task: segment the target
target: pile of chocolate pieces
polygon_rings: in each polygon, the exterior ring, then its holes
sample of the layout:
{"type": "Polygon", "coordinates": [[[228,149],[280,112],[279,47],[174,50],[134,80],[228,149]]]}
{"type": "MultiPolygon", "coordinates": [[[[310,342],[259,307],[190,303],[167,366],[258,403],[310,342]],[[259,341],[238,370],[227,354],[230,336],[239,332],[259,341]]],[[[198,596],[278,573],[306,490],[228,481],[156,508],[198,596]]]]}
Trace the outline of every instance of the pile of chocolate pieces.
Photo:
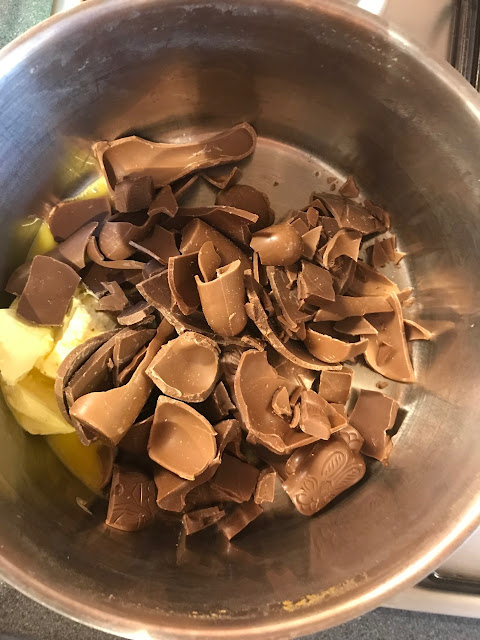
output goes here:
{"type": "Polygon", "coordinates": [[[393,428],[399,403],[379,391],[361,390],[351,415],[346,413],[354,372],[344,364],[362,356],[370,367],[389,379],[412,383],[414,376],[406,339],[429,339],[428,331],[402,317],[402,305],[409,304],[412,289],[402,291],[376,267],[401,260],[393,234],[370,242],[391,228],[388,213],[368,201],[359,204],[356,184],[349,178],[338,194],[314,194],[308,204],[277,225],[267,197],[251,186],[238,183],[239,169],[233,164],[254,153],[256,133],[246,122],[197,144],[156,144],[134,136],[94,145],[94,151],[113,197],[114,211],[108,198],[63,202],[54,207],[46,219],[59,246],[14,271],[6,290],[19,296],[17,314],[36,324],[59,325],[80,282],[98,297],[98,310],[113,314],[119,329],[96,336],[74,349],[61,365],[55,387],[59,407],[86,446],[96,438],[105,444],[105,486],[111,482],[107,525],[129,531],[144,528],[165,511],[178,514],[188,535],[214,524],[229,540],[261,514],[266,503],[274,501],[277,478],[299,512],[312,515],[365,476],[364,455],[386,463],[392,446],[389,430],[393,428]],[[182,197],[200,179],[218,188],[214,207],[181,207],[182,197]],[[358,259],[366,237],[372,245],[366,261],[358,259]]]}

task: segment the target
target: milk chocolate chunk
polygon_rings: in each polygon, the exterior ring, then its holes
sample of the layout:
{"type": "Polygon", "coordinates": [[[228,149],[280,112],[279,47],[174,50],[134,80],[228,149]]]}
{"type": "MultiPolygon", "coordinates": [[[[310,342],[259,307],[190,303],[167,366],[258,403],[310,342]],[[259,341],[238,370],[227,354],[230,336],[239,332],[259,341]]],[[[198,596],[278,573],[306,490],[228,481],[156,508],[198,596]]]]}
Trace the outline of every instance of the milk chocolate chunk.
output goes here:
{"type": "Polygon", "coordinates": [[[134,355],[130,362],[123,367],[119,372],[114,375],[114,380],[115,386],[120,386],[126,384],[130,379],[144,357],[147,350],[147,346],[144,346],[134,355]]]}
{"type": "Polygon", "coordinates": [[[239,503],[248,501],[252,496],[256,488],[259,472],[257,468],[228,454],[224,454],[220,465],[218,469],[210,482],[211,486],[225,495],[228,500],[239,503]]]}
{"type": "Polygon", "coordinates": [[[280,454],[287,453],[298,447],[308,444],[314,439],[303,433],[299,433],[291,429],[287,420],[275,414],[271,407],[272,398],[276,391],[282,387],[286,387],[289,392],[293,391],[293,385],[290,381],[280,377],[268,363],[266,353],[252,350],[246,352],[242,355],[236,372],[234,381],[236,402],[244,424],[249,434],[249,440],[263,444],[272,451],[280,454]]]}
{"type": "Polygon", "coordinates": [[[364,439],[360,433],[350,424],[346,424],[343,428],[333,435],[333,439],[342,439],[349,447],[352,451],[356,452],[360,452],[362,448],[364,443],[364,439]]]}
{"type": "Polygon", "coordinates": [[[187,480],[193,480],[208,468],[214,459],[217,452],[217,448],[214,429],[208,421],[199,413],[187,404],[171,398],[160,396],[157,402],[148,448],[150,458],[168,470],[187,480]]]}
{"type": "Polygon", "coordinates": [[[153,415],[146,418],[133,424],[131,428],[127,432],[123,438],[119,441],[118,446],[121,450],[139,457],[141,457],[147,454],[148,441],[153,420],[153,415]]]}
{"type": "MultiPolygon", "coordinates": [[[[387,299],[380,296],[370,296],[354,297],[337,295],[334,301],[322,304],[322,308],[317,311],[315,318],[315,322],[328,321],[338,321],[351,316],[360,316],[390,312],[391,314],[392,308],[387,299]]],[[[371,322],[370,316],[368,319],[371,322]]]]}
{"type": "Polygon", "coordinates": [[[209,282],[215,278],[217,269],[221,266],[221,259],[216,251],[212,241],[208,241],[202,245],[198,253],[198,265],[204,282],[209,282]]]}
{"type": "Polygon", "coordinates": [[[286,387],[281,387],[276,391],[272,397],[272,408],[275,414],[281,417],[286,418],[290,418],[292,415],[292,408],[290,404],[290,400],[289,393],[286,387]]]}
{"type": "Polygon", "coordinates": [[[357,261],[356,267],[354,276],[348,287],[348,292],[356,296],[386,296],[390,293],[399,291],[397,285],[380,272],[361,261],[357,261]]]}
{"type": "Polygon", "coordinates": [[[384,463],[388,460],[393,445],[390,437],[385,433],[394,426],[399,406],[397,401],[378,391],[361,390],[353,411],[349,419],[350,424],[360,433],[364,440],[361,452],[384,463]]]}
{"type": "Polygon", "coordinates": [[[372,369],[391,379],[401,382],[415,382],[415,377],[408,350],[401,306],[395,293],[391,293],[387,300],[392,312],[388,313],[379,313],[370,315],[368,320],[377,330],[378,334],[366,336],[368,343],[365,353],[365,359],[372,369]]]}
{"type": "Polygon", "coordinates": [[[66,239],[85,225],[91,222],[102,222],[111,215],[111,207],[108,197],[99,197],[94,199],[61,202],[52,209],[46,218],[46,221],[55,240],[60,242],[66,239]]]}
{"type": "Polygon", "coordinates": [[[201,413],[213,424],[220,421],[228,415],[228,414],[236,409],[235,405],[232,402],[225,386],[221,381],[209,396],[204,402],[201,409],[201,413]]]}
{"type": "Polygon", "coordinates": [[[298,297],[303,303],[320,306],[324,305],[325,301],[335,301],[335,293],[333,287],[332,277],[328,271],[318,266],[302,260],[302,267],[297,279],[298,297]]]}
{"type": "Polygon", "coordinates": [[[214,461],[209,467],[194,480],[187,480],[166,469],[159,467],[155,470],[154,478],[157,489],[157,504],[161,509],[178,513],[186,507],[186,499],[189,493],[197,487],[209,481],[218,467],[219,463],[214,461]]]}
{"type": "Polygon", "coordinates": [[[124,531],[137,531],[146,527],[154,521],[158,514],[158,510],[155,500],[155,484],[151,478],[141,471],[128,469],[115,465],[114,468],[106,524],[110,527],[124,531]]]}
{"type": "Polygon", "coordinates": [[[370,335],[378,333],[374,326],[363,317],[349,317],[334,324],[334,328],[336,332],[351,336],[370,335]]]}
{"type": "Polygon", "coordinates": [[[298,261],[301,257],[303,252],[303,241],[297,231],[289,223],[282,223],[262,229],[254,234],[250,243],[250,247],[259,254],[262,265],[279,266],[286,266],[291,265],[298,261]]]}
{"type": "Polygon", "coordinates": [[[370,254],[372,267],[375,268],[384,267],[389,261],[389,257],[381,243],[382,242],[376,241],[371,248],[371,252],[370,254]]]}
{"type": "Polygon", "coordinates": [[[118,283],[114,281],[112,282],[105,282],[104,287],[108,294],[104,296],[97,303],[97,311],[121,312],[129,304],[128,299],[118,283]]]}
{"type": "Polygon", "coordinates": [[[185,315],[189,315],[200,305],[200,300],[194,278],[200,274],[198,263],[198,252],[194,252],[168,258],[168,283],[172,293],[172,297],[181,312],[185,315]]]}
{"type": "Polygon", "coordinates": [[[225,516],[225,511],[217,506],[210,507],[189,512],[182,517],[182,522],[186,535],[190,535],[215,524],[225,516]]]}
{"type": "Polygon", "coordinates": [[[170,217],[174,217],[178,210],[178,203],[170,185],[167,185],[161,189],[151,203],[147,212],[150,217],[161,213],[165,213],[170,217]]]}
{"type": "Polygon", "coordinates": [[[95,263],[105,269],[128,270],[142,270],[146,264],[142,262],[134,260],[123,259],[115,260],[106,260],[105,258],[99,249],[96,238],[90,237],[87,246],[87,252],[90,259],[95,263]]]}
{"type": "Polygon", "coordinates": [[[341,493],[361,480],[365,473],[365,463],[361,455],[351,450],[346,442],[340,439],[332,438],[326,442],[316,444],[308,456],[299,465],[294,473],[288,476],[283,483],[283,487],[299,512],[306,516],[310,516],[319,511],[341,493]]]}
{"type": "Polygon", "coordinates": [[[293,329],[297,328],[299,324],[308,320],[312,319],[312,314],[305,313],[299,310],[299,303],[296,289],[289,288],[289,279],[283,268],[268,266],[266,269],[267,276],[271,286],[273,294],[289,327],[293,329]]]}
{"type": "MultiPolygon", "coordinates": [[[[220,166],[208,169],[200,174],[203,179],[218,189],[227,189],[240,177],[241,173],[238,167],[234,166],[229,171],[226,167],[220,166]]],[[[216,203],[220,205],[225,203],[216,203]]]]}
{"type": "Polygon", "coordinates": [[[251,239],[251,233],[250,228],[258,219],[258,215],[232,207],[218,205],[213,207],[200,207],[180,208],[176,220],[183,225],[191,218],[200,218],[228,238],[239,244],[248,246],[251,239]]]}
{"type": "Polygon", "coordinates": [[[310,260],[313,260],[319,245],[321,237],[322,231],[322,226],[318,226],[311,229],[302,235],[303,247],[304,247],[302,256],[310,260]]]}
{"type": "Polygon", "coordinates": [[[381,224],[387,231],[390,227],[390,217],[389,213],[382,208],[374,204],[369,200],[365,200],[364,206],[381,224]]]}
{"type": "Polygon", "coordinates": [[[332,403],[345,404],[348,400],[350,393],[354,371],[346,367],[344,367],[339,371],[325,371],[321,373],[319,388],[318,394],[328,402],[332,403]]]}
{"type": "Polygon", "coordinates": [[[113,340],[114,344],[112,354],[113,363],[119,372],[141,349],[141,348],[155,336],[156,331],[153,329],[129,329],[118,333],[113,340]]]}
{"type": "Polygon", "coordinates": [[[327,268],[331,267],[340,256],[346,256],[350,258],[355,262],[357,261],[359,252],[360,244],[362,237],[361,233],[357,231],[344,229],[339,229],[339,231],[327,242],[323,256],[323,265],[327,268]]]}
{"type": "Polygon", "coordinates": [[[327,238],[331,238],[337,233],[340,227],[334,217],[324,216],[319,216],[319,220],[318,224],[322,226],[322,230],[327,238]]]}
{"type": "Polygon", "coordinates": [[[219,522],[218,527],[221,532],[229,541],[244,529],[263,512],[263,508],[252,500],[248,502],[243,504],[239,504],[234,510],[227,515],[219,522]]]}
{"type": "Polygon", "coordinates": [[[339,189],[340,195],[346,198],[354,198],[358,197],[360,192],[354,180],[353,176],[349,176],[346,181],[339,189]]]}
{"type": "Polygon", "coordinates": [[[122,260],[128,258],[136,250],[128,243],[132,242],[139,242],[147,236],[155,223],[155,217],[142,212],[130,214],[118,214],[105,222],[103,225],[99,235],[99,246],[103,255],[110,260],[122,260]]]}
{"type": "Polygon", "coordinates": [[[307,328],[307,333],[305,341],[305,345],[312,355],[326,363],[339,363],[347,360],[351,360],[362,353],[364,353],[367,348],[368,343],[366,339],[361,340],[358,342],[346,342],[322,333],[316,329],[315,322],[307,328]]]}
{"type": "Polygon", "coordinates": [[[409,319],[404,319],[404,325],[406,336],[407,341],[422,340],[431,340],[434,334],[426,328],[414,321],[409,319]]]}
{"type": "Polygon", "coordinates": [[[318,372],[313,370],[307,369],[295,364],[274,350],[270,350],[268,354],[269,361],[279,375],[284,378],[291,380],[295,385],[300,386],[306,389],[311,389],[318,375],[318,372]]]}
{"type": "Polygon", "coordinates": [[[128,382],[120,387],[98,392],[93,392],[78,398],[70,409],[70,415],[94,432],[98,438],[110,444],[116,445],[124,436],[136,420],[147,400],[153,388],[153,383],[146,374],[146,370],[159,349],[172,334],[172,328],[166,321],[162,321],[157,330],[156,335],[150,343],[143,359],[128,382]]]}
{"type": "Polygon", "coordinates": [[[139,323],[143,321],[147,322],[148,319],[153,320],[153,316],[149,317],[154,308],[145,301],[141,301],[124,309],[117,317],[117,322],[122,325],[131,326],[139,323]]]}
{"type": "Polygon", "coordinates": [[[305,390],[301,392],[299,410],[300,410],[299,421],[299,426],[304,432],[318,439],[329,440],[331,432],[330,422],[325,410],[326,402],[317,394],[311,390],[305,390]]]}
{"type": "Polygon", "coordinates": [[[256,144],[256,133],[248,123],[242,123],[228,130],[199,142],[180,144],[154,143],[135,136],[126,137],[110,142],[100,142],[93,145],[93,150],[110,189],[114,189],[117,182],[127,177],[152,176],[156,189],[165,186],[195,171],[242,160],[253,152],[256,144]]]}
{"type": "Polygon", "coordinates": [[[376,216],[369,212],[367,208],[346,198],[330,194],[321,194],[320,199],[335,219],[340,228],[345,228],[354,230],[359,232],[363,235],[368,235],[372,233],[385,231],[387,228],[376,216]]]}
{"type": "Polygon", "coordinates": [[[144,253],[153,258],[163,265],[168,265],[168,261],[170,257],[181,255],[176,245],[175,237],[174,233],[158,225],[155,225],[150,235],[137,242],[130,241],[130,245],[135,249],[144,253]]]}
{"type": "Polygon", "coordinates": [[[307,223],[303,221],[300,217],[294,217],[287,221],[297,232],[301,237],[309,231],[309,227],[307,223]]]}
{"type": "Polygon", "coordinates": [[[222,261],[222,265],[227,265],[237,260],[241,261],[243,271],[250,268],[250,261],[240,248],[239,248],[221,233],[209,225],[199,218],[195,218],[185,226],[182,232],[182,239],[180,249],[181,253],[190,253],[195,251],[199,251],[204,244],[210,240],[213,244],[215,249],[222,261]]]}
{"type": "Polygon", "coordinates": [[[276,471],[272,467],[267,467],[260,472],[254,494],[254,502],[257,504],[262,504],[268,502],[273,502],[275,497],[275,487],[277,475],[276,471]]]}
{"type": "Polygon", "coordinates": [[[252,233],[273,224],[274,220],[274,214],[270,207],[269,199],[266,195],[253,187],[245,184],[238,184],[218,193],[216,200],[216,204],[235,208],[250,212],[257,215],[258,219],[250,228],[252,233]]]}
{"type": "Polygon", "coordinates": [[[200,334],[192,332],[186,332],[164,345],[159,351],[147,369],[147,374],[158,388],[166,395],[187,402],[194,403],[203,401],[209,396],[216,384],[219,372],[219,348],[214,341],[200,334]]]}
{"type": "Polygon", "coordinates": [[[154,197],[154,193],[153,181],[151,177],[147,175],[134,178],[126,178],[116,183],[114,189],[114,204],[117,211],[124,213],[133,213],[144,209],[148,209],[154,197]]]}
{"type": "Polygon", "coordinates": [[[50,257],[38,255],[33,260],[26,284],[18,301],[16,313],[26,320],[41,325],[60,326],[63,322],[64,318],[77,287],[80,282],[80,277],[71,267],[50,257]]]}
{"type": "Polygon", "coordinates": [[[217,270],[217,279],[203,283],[197,275],[195,278],[203,312],[207,322],[214,332],[222,336],[234,336],[239,334],[245,327],[247,320],[244,304],[245,300],[245,289],[242,266],[239,260],[217,270]]]}

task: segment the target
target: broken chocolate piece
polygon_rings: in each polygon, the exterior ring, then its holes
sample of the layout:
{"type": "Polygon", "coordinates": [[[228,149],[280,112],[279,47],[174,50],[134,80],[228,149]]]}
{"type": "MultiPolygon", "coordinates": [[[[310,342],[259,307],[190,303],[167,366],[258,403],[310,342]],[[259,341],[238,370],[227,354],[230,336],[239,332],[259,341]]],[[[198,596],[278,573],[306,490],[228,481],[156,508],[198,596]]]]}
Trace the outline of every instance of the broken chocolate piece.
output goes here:
{"type": "Polygon", "coordinates": [[[406,336],[407,341],[422,340],[431,340],[434,334],[426,328],[417,323],[412,320],[408,319],[404,319],[404,325],[406,336]]]}
{"type": "Polygon", "coordinates": [[[335,301],[335,293],[333,287],[332,276],[326,269],[302,260],[302,267],[297,279],[298,297],[303,303],[318,306],[323,306],[326,301],[335,301]]]}
{"type": "Polygon", "coordinates": [[[148,450],[150,458],[170,471],[187,480],[193,480],[207,469],[214,459],[217,452],[217,448],[214,429],[208,421],[199,413],[187,404],[171,398],[160,396],[158,399],[148,446],[148,450]]]}
{"type": "Polygon", "coordinates": [[[192,218],[200,218],[231,240],[239,244],[248,246],[251,239],[251,235],[250,226],[257,222],[258,216],[252,213],[231,207],[217,205],[213,207],[200,207],[180,208],[175,219],[175,223],[182,226],[192,218]]]}
{"type": "Polygon", "coordinates": [[[292,225],[285,222],[262,229],[254,234],[250,243],[250,247],[259,254],[262,265],[279,266],[286,266],[291,265],[298,261],[301,257],[303,252],[303,242],[301,237],[292,225]]]}
{"type": "MultiPolygon", "coordinates": [[[[318,226],[311,229],[302,235],[303,247],[303,256],[309,260],[313,260],[319,245],[322,232],[322,226],[318,226]]],[[[315,211],[314,209],[311,210],[315,211]]]]}
{"type": "Polygon", "coordinates": [[[114,202],[115,208],[118,212],[127,213],[133,213],[144,209],[148,209],[153,200],[154,194],[153,179],[147,175],[134,178],[126,178],[121,181],[116,183],[114,190],[114,202]]]}
{"type": "Polygon", "coordinates": [[[104,282],[104,288],[108,293],[97,302],[97,311],[121,312],[129,304],[128,299],[118,282],[113,281],[111,282],[104,282]]]}
{"type": "Polygon", "coordinates": [[[297,232],[302,238],[307,232],[308,234],[309,228],[309,227],[307,223],[303,221],[300,217],[294,217],[287,221],[297,232]]]}
{"type": "Polygon", "coordinates": [[[377,218],[384,228],[387,230],[390,228],[390,216],[387,211],[380,207],[374,204],[369,200],[365,200],[364,207],[376,218],[377,218]]]}
{"type": "Polygon", "coordinates": [[[357,261],[359,252],[360,244],[363,235],[357,231],[349,230],[341,228],[327,243],[323,255],[323,265],[327,268],[331,268],[339,257],[346,256],[355,262],[357,261]]]}
{"type": "Polygon", "coordinates": [[[145,301],[141,301],[136,304],[125,308],[116,318],[118,323],[122,325],[129,326],[137,324],[143,321],[148,322],[149,319],[154,319],[150,317],[150,315],[154,308],[145,301]]]}
{"type": "Polygon", "coordinates": [[[214,279],[217,271],[221,264],[221,259],[216,251],[212,241],[208,241],[202,245],[198,253],[198,265],[204,282],[208,282],[214,279]]]}
{"type": "Polygon", "coordinates": [[[257,504],[251,499],[249,502],[239,505],[219,522],[218,527],[221,532],[229,541],[244,529],[263,512],[262,507],[257,504]]]}
{"type": "Polygon", "coordinates": [[[150,205],[147,212],[149,216],[156,216],[157,214],[164,213],[170,217],[174,217],[178,210],[177,200],[169,184],[161,189],[150,205]]]}
{"type": "Polygon", "coordinates": [[[143,262],[125,259],[117,260],[106,260],[99,249],[97,241],[95,237],[90,237],[87,246],[87,252],[90,259],[96,264],[107,269],[130,270],[141,270],[146,266],[143,262]]]}
{"type": "Polygon", "coordinates": [[[182,197],[188,193],[191,189],[197,182],[200,176],[201,175],[197,173],[190,176],[185,177],[175,182],[172,186],[172,192],[178,203],[182,197]]]}
{"type": "MultiPolygon", "coordinates": [[[[238,167],[236,166],[229,170],[222,166],[214,167],[200,173],[203,179],[218,189],[226,189],[236,181],[240,177],[241,173],[238,167]]],[[[222,202],[217,204],[223,204],[222,202]]]]}
{"type": "Polygon", "coordinates": [[[342,405],[346,403],[349,397],[354,373],[351,369],[344,367],[339,371],[325,371],[321,373],[318,394],[328,402],[342,405]]]}
{"type": "Polygon", "coordinates": [[[182,523],[187,536],[204,529],[216,523],[225,516],[225,511],[216,506],[205,508],[189,512],[182,517],[182,523]]]}
{"type": "Polygon", "coordinates": [[[354,180],[353,176],[349,176],[346,181],[339,189],[340,195],[346,198],[355,198],[359,196],[360,192],[354,180]]]}
{"type": "Polygon", "coordinates": [[[230,264],[217,270],[217,278],[209,282],[202,282],[199,277],[195,276],[199,296],[204,316],[212,330],[222,336],[234,336],[239,334],[245,327],[247,320],[244,304],[245,300],[245,290],[242,266],[239,259],[230,264]]]}
{"type": "Polygon", "coordinates": [[[200,305],[200,300],[195,281],[200,273],[198,262],[198,252],[188,253],[168,258],[168,282],[172,295],[173,300],[184,315],[189,315],[200,305]]]}
{"type": "Polygon", "coordinates": [[[268,266],[266,269],[267,276],[271,286],[273,294],[282,312],[282,314],[288,325],[292,330],[296,329],[301,323],[312,319],[313,315],[305,313],[299,310],[299,303],[296,289],[289,288],[289,280],[285,270],[279,267],[268,266]]]}
{"type": "Polygon", "coordinates": [[[307,328],[305,344],[310,353],[320,360],[326,363],[339,363],[347,360],[351,360],[363,353],[367,348],[368,343],[366,339],[361,340],[357,342],[346,342],[332,337],[317,330],[317,324],[313,323],[307,328]]]}
{"type": "Polygon", "coordinates": [[[348,292],[356,296],[386,296],[390,293],[399,291],[397,285],[387,278],[385,275],[361,261],[357,261],[356,267],[354,276],[348,287],[348,292]]]}
{"type": "Polygon", "coordinates": [[[290,418],[292,415],[292,408],[290,404],[290,400],[289,393],[286,387],[281,387],[273,394],[272,399],[272,408],[275,414],[283,418],[290,418]]]}
{"type": "Polygon", "coordinates": [[[225,496],[227,500],[239,503],[248,501],[254,493],[259,475],[258,469],[254,466],[240,460],[233,456],[228,454],[224,454],[221,464],[210,482],[211,487],[225,496]]]}
{"type": "Polygon", "coordinates": [[[353,316],[335,323],[334,326],[335,331],[347,335],[355,336],[376,334],[378,333],[374,326],[363,317],[357,317],[353,316]]]}
{"type": "Polygon", "coordinates": [[[253,233],[274,223],[274,214],[270,207],[270,204],[267,196],[253,187],[243,184],[237,184],[217,194],[216,204],[236,208],[256,214],[259,218],[249,229],[253,233]]]}
{"type": "Polygon", "coordinates": [[[91,222],[102,222],[111,215],[111,207],[108,198],[104,197],[92,198],[94,199],[66,201],[58,204],[48,213],[46,221],[55,240],[60,242],[66,239],[85,225],[91,222]]]}
{"type": "Polygon", "coordinates": [[[219,366],[219,348],[214,341],[200,334],[192,332],[186,332],[167,343],[159,350],[146,372],[155,384],[164,394],[177,399],[192,403],[202,402],[210,395],[217,381],[219,366]]]}
{"type": "Polygon", "coordinates": [[[181,255],[176,245],[174,233],[165,229],[159,225],[155,225],[150,235],[138,242],[130,241],[130,245],[134,248],[148,255],[156,260],[163,265],[167,265],[170,257],[181,255]]]}
{"type": "Polygon", "coordinates": [[[156,188],[165,186],[195,171],[241,160],[251,154],[255,148],[256,134],[253,128],[247,123],[242,123],[228,130],[199,142],[180,144],[154,143],[135,136],[126,137],[110,142],[99,142],[93,145],[93,150],[109,187],[113,191],[117,182],[127,177],[151,176],[156,188]]]}
{"type": "Polygon", "coordinates": [[[114,338],[114,344],[112,354],[112,359],[117,371],[120,371],[124,366],[130,362],[135,355],[139,352],[142,347],[154,337],[156,333],[154,329],[132,329],[119,332],[114,338]]]}
{"type": "Polygon", "coordinates": [[[372,267],[375,268],[384,267],[389,261],[389,257],[383,247],[381,242],[377,241],[372,245],[370,254],[372,267]]]}
{"type": "Polygon", "coordinates": [[[378,314],[392,311],[392,308],[387,299],[379,296],[370,296],[354,297],[337,295],[334,301],[322,304],[322,308],[318,310],[315,316],[315,322],[326,321],[338,321],[351,316],[363,316],[369,314],[378,314]]]}
{"type": "Polygon", "coordinates": [[[142,457],[147,455],[147,451],[148,441],[153,420],[153,416],[149,416],[149,417],[133,424],[132,426],[118,444],[119,449],[138,457],[142,457]]]}
{"type": "Polygon", "coordinates": [[[331,428],[329,419],[325,410],[326,406],[326,401],[312,390],[303,390],[300,396],[300,404],[299,425],[302,431],[318,439],[329,440],[331,433],[331,428]]]}
{"type": "Polygon", "coordinates": [[[201,412],[208,420],[214,424],[225,418],[230,412],[235,411],[236,407],[232,402],[225,386],[222,381],[220,382],[202,405],[201,412]]]}
{"type": "Polygon", "coordinates": [[[257,483],[254,495],[254,502],[257,504],[262,504],[266,502],[273,502],[275,497],[275,488],[277,473],[273,468],[267,467],[260,472],[257,483]]]}
{"type": "Polygon", "coordinates": [[[392,447],[392,441],[386,432],[393,427],[399,406],[397,401],[378,391],[371,391],[362,389],[349,419],[350,424],[360,433],[364,440],[361,452],[384,463],[388,460],[392,447]]]}
{"type": "Polygon", "coordinates": [[[319,511],[341,493],[355,484],[364,476],[366,467],[361,455],[352,451],[342,439],[331,438],[327,443],[317,443],[307,457],[297,467],[294,473],[288,476],[283,483],[284,488],[298,511],[304,515],[310,516],[319,511]]]}
{"type": "Polygon", "coordinates": [[[106,524],[110,527],[124,531],[137,531],[146,527],[154,521],[158,514],[158,510],[155,500],[155,482],[143,472],[125,469],[115,464],[114,468],[106,524]]]}
{"type": "Polygon", "coordinates": [[[18,301],[16,313],[26,320],[38,325],[61,326],[64,318],[77,287],[81,280],[77,273],[69,266],[50,257],[42,255],[37,255],[33,259],[27,281],[18,301]]]}
{"type": "Polygon", "coordinates": [[[334,218],[340,228],[352,229],[359,232],[363,235],[368,235],[375,232],[384,232],[387,228],[383,222],[381,221],[365,207],[349,199],[340,196],[328,194],[322,194],[318,197],[334,218]]]}
{"type": "Polygon", "coordinates": [[[158,467],[154,474],[154,478],[157,489],[157,504],[161,509],[178,513],[184,509],[186,505],[186,497],[192,490],[211,479],[218,467],[219,463],[214,461],[210,466],[193,481],[183,479],[176,474],[166,469],[158,467]]]}
{"type": "Polygon", "coordinates": [[[200,250],[207,240],[212,242],[216,251],[222,260],[222,265],[226,265],[240,259],[242,266],[242,270],[249,269],[251,265],[249,260],[245,254],[232,242],[221,233],[209,225],[199,218],[195,218],[183,228],[180,249],[181,253],[189,253],[200,250]]]}
{"type": "Polygon", "coordinates": [[[128,243],[132,242],[141,242],[149,233],[155,222],[155,216],[149,216],[145,213],[134,213],[132,214],[118,214],[106,221],[103,225],[99,235],[98,241],[101,252],[107,259],[115,261],[124,260],[134,253],[135,249],[128,243]]]}

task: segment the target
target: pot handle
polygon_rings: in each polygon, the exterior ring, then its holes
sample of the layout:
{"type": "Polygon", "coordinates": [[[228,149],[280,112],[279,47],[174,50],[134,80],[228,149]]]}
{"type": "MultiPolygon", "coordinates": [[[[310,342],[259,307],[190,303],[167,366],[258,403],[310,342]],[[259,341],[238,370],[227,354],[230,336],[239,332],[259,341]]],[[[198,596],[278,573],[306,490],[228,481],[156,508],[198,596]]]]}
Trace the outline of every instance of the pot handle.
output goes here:
{"type": "Polygon", "coordinates": [[[452,36],[450,58],[451,64],[480,92],[480,0],[455,0],[452,30],[452,36]]]}

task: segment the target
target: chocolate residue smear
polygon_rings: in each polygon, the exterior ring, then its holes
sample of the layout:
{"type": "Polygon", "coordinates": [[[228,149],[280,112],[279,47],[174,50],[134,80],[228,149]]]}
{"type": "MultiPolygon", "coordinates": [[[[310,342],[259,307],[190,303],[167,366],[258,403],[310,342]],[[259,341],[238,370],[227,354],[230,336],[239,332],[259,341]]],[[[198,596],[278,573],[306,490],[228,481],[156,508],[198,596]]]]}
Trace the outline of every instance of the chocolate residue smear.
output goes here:
{"type": "Polygon", "coordinates": [[[108,475],[111,484],[106,525],[125,531],[137,531],[169,514],[190,535],[213,526],[229,540],[257,519],[283,488],[300,514],[311,516],[363,478],[367,464],[387,463],[393,446],[391,435],[399,406],[396,400],[377,390],[358,389],[351,364],[360,361],[388,380],[415,382],[408,341],[433,339],[436,334],[402,315],[413,290],[401,289],[380,270],[386,264],[397,264],[403,257],[390,230],[390,214],[368,200],[360,202],[360,190],[351,176],[337,193],[314,193],[277,225],[268,196],[249,184],[241,184],[238,162],[255,152],[256,132],[246,123],[188,145],[153,142],[134,136],[93,145],[111,196],[58,203],[44,219],[58,245],[14,270],[6,289],[18,297],[13,313],[34,328],[62,326],[75,296],[86,291],[96,298],[92,313],[108,317],[111,323],[103,333],[85,335],[71,347],[56,375],[55,394],[62,417],[72,425],[84,446],[98,439],[109,456],[108,475]],[[217,191],[214,206],[184,207],[179,200],[200,179],[217,191]],[[357,399],[351,412],[352,389],[357,399]]]}

